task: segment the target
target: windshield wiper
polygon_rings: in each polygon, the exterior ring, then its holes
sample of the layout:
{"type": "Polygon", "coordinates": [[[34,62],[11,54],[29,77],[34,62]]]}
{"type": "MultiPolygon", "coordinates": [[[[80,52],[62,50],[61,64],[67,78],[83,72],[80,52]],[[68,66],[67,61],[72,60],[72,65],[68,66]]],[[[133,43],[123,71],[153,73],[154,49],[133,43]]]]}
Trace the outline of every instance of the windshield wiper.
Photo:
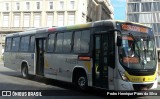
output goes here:
{"type": "Polygon", "coordinates": [[[137,43],[137,41],[133,35],[134,34],[129,33],[129,37],[130,35],[132,37],[134,42],[136,45],[138,49],[138,56],[140,60],[140,49],[137,43]]]}

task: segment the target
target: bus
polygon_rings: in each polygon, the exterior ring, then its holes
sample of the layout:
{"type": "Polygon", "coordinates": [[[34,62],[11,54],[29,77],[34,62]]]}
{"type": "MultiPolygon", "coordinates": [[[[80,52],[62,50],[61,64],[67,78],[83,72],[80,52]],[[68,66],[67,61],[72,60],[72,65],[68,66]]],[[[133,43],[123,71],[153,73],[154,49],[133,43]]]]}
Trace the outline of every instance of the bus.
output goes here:
{"type": "Polygon", "coordinates": [[[100,20],[102,21],[90,22],[88,23],[69,26],[44,28],[40,28],[6,35],[4,58],[4,66],[17,71],[21,72],[22,76],[27,79],[31,75],[40,76],[66,82],[72,83],[76,85],[81,89],[86,89],[87,87],[91,87],[109,90],[132,90],[130,91],[139,90],[148,90],[152,89],[157,88],[158,72],[158,66],[156,46],[154,34],[152,28],[146,26],[138,23],[121,21],[115,20],[100,20]]]}

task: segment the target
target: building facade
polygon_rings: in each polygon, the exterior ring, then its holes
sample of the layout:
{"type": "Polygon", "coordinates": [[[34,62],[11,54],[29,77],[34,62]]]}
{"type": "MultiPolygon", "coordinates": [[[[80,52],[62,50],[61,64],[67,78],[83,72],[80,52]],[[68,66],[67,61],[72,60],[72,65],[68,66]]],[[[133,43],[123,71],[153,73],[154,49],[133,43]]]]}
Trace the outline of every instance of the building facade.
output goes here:
{"type": "Polygon", "coordinates": [[[0,43],[0,51],[3,53],[5,37],[6,34],[11,33],[22,31],[29,28],[42,27],[62,26],[69,25],[84,23],[94,21],[108,19],[113,19],[113,7],[110,2],[110,0],[0,0],[0,34],[1,32],[0,38],[1,36],[0,43]]]}
{"type": "Polygon", "coordinates": [[[127,20],[129,21],[138,22],[146,25],[152,27],[155,35],[156,40],[156,44],[159,51],[160,51],[160,0],[127,0],[127,20]]]}

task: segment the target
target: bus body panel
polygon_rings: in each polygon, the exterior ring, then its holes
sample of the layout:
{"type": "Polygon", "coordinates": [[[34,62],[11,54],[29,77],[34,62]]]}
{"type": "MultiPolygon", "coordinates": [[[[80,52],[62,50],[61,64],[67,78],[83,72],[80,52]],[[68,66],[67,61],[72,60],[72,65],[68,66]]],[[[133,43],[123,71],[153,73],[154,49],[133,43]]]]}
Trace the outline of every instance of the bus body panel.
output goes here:
{"type": "Polygon", "coordinates": [[[5,65],[4,66],[20,72],[21,72],[21,67],[23,62],[25,62],[27,64],[29,72],[29,74],[34,74],[34,58],[33,53],[28,54],[30,53],[14,53],[8,54],[10,53],[5,53],[5,64],[4,62],[5,65]],[[7,61],[8,60],[10,61],[7,61]]]}
{"type": "MultiPolygon", "coordinates": [[[[79,61],[78,59],[78,55],[62,54],[45,54],[45,59],[44,57],[45,64],[44,73],[45,77],[49,77],[46,75],[51,75],[53,76],[48,78],[57,78],[55,79],[60,80],[68,82],[72,82],[72,80],[73,70],[78,67],[79,68],[83,68],[86,72],[87,75],[91,73],[92,72],[91,67],[91,62],[89,61],[79,61]],[[58,61],[56,60],[60,60],[60,62],[58,61]],[[46,60],[51,60],[49,61],[46,60]]],[[[91,77],[90,78],[91,80],[91,77]]]]}

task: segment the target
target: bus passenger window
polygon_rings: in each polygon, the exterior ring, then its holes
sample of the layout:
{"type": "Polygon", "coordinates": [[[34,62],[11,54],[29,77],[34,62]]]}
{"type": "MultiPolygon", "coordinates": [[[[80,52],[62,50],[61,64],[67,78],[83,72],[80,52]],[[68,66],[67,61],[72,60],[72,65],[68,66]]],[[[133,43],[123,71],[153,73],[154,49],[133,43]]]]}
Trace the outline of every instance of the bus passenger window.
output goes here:
{"type": "Polygon", "coordinates": [[[47,52],[53,52],[54,50],[54,46],[55,40],[54,42],[55,38],[55,34],[50,34],[48,38],[48,45],[47,52]]]}
{"type": "Polygon", "coordinates": [[[25,52],[29,51],[28,50],[29,44],[29,36],[26,36],[21,38],[20,47],[20,51],[25,52]]]}
{"type": "Polygon", "coordinates": [[[64,33],[63,47],[63,52],[71,52],[71,44],[72,36],[72,32],[67,32],[69,33],[64,33]]]}
{"type": "Polygon", "coordinates": [[[90,30],[84,30],[86,31],[82,31],[81,40],[81,53],[88,53],[89,52],[89,48],[90,34],[90,30]]]}
{"type": "Polygon", "coordinates": [[[19,50],[19,44],[20,38],[18,37],[16,37],[12,39],[12,51],[15,52],[19,50]]]}
{"type": "Polygon", "coordinates": [[[81,31],[77,31],[76,33],[75,31],[74,40],[74,45],[73,50],[74,48],[74,53],[76,53],[80,52],[80,43],[81,39],[80,41],[81,35],[81,31]]]}
{"type": "Polygon", "coordinates": [[[35,44],[35,36],[31,36],[30,39],[29,51],[34,52],[35,44]]]}
{"type": "Polygon", "coordinates": [[[63,39],[63,33],[60,33],[58,34],[57,35],[56,48],[55,52],[62,52],[63,39]]]}
{"type": "Polygon", "coordinates": [[[10,51],[11,49],[11,38],[7,38],[6,41],[6,46],[5,51],[10,51]]]}
{"type": "Polygon", "coordinates": [[[89,47],[90,35],[90,31],[89,30],[85,30],[81,32],[82,31],[79,31],[75,32],[74,39],[74,47],[73,48],[75,53],[88,53],[89,51],[89,47]]]}

